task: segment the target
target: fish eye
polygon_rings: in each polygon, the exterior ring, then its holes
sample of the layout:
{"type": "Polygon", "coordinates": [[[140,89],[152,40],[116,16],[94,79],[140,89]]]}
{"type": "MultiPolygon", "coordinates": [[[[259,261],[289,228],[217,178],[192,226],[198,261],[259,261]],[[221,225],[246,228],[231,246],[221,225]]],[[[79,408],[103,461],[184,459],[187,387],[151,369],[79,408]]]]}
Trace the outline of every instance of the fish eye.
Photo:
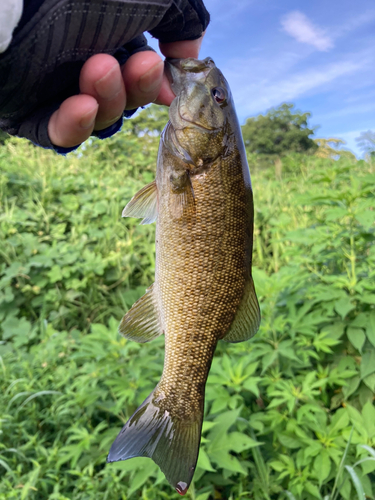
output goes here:
{"type": "Polygon", "coordinates": [[[220,87],[216,87],[212,89],[212,94],[217,103],[221,104],[223,102],[226,100],[226,93],[224,89],[220,87]]]}

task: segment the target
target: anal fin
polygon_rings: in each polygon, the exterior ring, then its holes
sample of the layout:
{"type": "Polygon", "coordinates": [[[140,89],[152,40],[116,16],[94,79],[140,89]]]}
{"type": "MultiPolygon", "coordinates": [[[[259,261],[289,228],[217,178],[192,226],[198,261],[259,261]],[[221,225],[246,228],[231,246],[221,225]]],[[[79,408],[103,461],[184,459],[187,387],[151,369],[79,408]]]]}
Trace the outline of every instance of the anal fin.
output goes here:
{"type": "Polygon", "coordinates": [[[250,276],[246,283],[244,293],[240,304],[234,319],[228,331],[222,340],[232,343],[236,343],[248,340],[257,333],[260,323],[260,311],[252,277],[250,276]]]}
{"type": "Polygon", "coordinates": [[[122,319],[119,328],[119,333],[128,339],[141,343],[149,342],[163,333],[160,317],[154,293],[154,284],[147,289],[145,294],[135,303],[122,319]]]}
{"type": "Polygon", "coordinates": [[[124,217],[132,217],[143,218],[141,224],[149,224],[156,221],[158,213],[158,202],[156,181],[154,181],[147,185],[134,195],[133,197],[123,210],[122,215],[124,217]]]}

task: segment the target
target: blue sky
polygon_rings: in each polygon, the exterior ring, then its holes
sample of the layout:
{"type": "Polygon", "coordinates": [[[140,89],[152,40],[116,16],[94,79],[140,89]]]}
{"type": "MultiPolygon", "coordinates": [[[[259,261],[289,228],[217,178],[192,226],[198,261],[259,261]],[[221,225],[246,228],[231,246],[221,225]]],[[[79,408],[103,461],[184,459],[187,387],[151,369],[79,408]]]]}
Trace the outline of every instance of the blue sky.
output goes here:
{"type": "Polygon", "coordinates": [[[299,110],[312,112],[311,125],[320,125],[315,137],[338,137],[347,141],[347,147],[361,157],[361,152],[358,148],[355,139],[363,131],[375,128],[375,2],[371,0],[314,0],[310,2],[291,0],[204,0],[211,15],[211,21],[202,46],[201,57],[212,57],[229,82],[233,93],[239,118],[242,124],[247,117],[263,113],[272,106],[277,106],[283,102],[294,102],[299,110]]]}

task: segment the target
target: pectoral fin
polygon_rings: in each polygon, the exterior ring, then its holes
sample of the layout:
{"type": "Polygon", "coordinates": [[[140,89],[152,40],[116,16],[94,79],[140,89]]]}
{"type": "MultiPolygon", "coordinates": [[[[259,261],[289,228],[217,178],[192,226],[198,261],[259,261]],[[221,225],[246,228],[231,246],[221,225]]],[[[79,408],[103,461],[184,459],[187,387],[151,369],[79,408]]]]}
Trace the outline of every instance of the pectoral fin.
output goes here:
{"type": "Polygon", "coordinates": [[[230,328],[222,340],[232,343],[236,343],[248,340],[257,332],[260,324],[260,311],[252,277],[250,276],[245,286],[244,294],[234,319],[230,328]]]}
{"type": "Polygon", "coordinates": [[[149,224],[156,221],[158,213],[158,202],[156,181],[154,181],[147,185],[138,192],[133,197],[123,210],[122,215],[124,217],[130,217],[143,218],[141,224],[149,224]]]}
{"type": "Polygon", "coordinates": [[[178,219],[187,214],[195,211],[195,201],[193,187],[189,175],[186,171],[175,171],[170,175],[171,191],[171,196],[169,205],[170,209],[170,215],[174,218],[178,219]]]}
{"type": "Polygon", "coordinates": [[[123,318],[119,327],[119,333],[128,339],[141,343],[149,342],[163,333],[161,322],[156,299],[154,292],[154,285],[151,285],[146,291],[146,292],[132,307],[123,318]]]}

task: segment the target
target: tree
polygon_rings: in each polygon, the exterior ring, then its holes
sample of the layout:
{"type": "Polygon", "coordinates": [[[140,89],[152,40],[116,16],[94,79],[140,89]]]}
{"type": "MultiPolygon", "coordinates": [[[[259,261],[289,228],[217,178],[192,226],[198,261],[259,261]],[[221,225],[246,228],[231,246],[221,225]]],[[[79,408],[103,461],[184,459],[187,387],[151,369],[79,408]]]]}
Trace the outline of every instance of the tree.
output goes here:
{"type": "Polygon", "coordinates": [[[333,159],[342,158],[347,158],[351,160],[356,160],[355,155],[350,151],[346,149],[338,149],[347,143],[343,140],[338,138],[318,138],[314,140],[318,146],[318,148],[314,155],[320,158],[329,158],[333,159]]]}
{"type": "Polygon", "coordinates": [[[245,145],[248,152],[257,154],[262,156],[261,160],[271,161],[275,164],[277,177],[281,174],[281,157],[290,152],[305,153],[314,153],[318,147],[314,141],[310,136],[314,134],[315,128],[308,128],[308,121],[311,115],[309,112],[303,113],[294,109],[294,104],[289,103],[285,103],[276,108],[272,108],[264,115],[248,118],[242,129],[245,145]]]}
{"type": "Polygon", "coordinates": [[[372,158],[375,158],[375,132],[370,130],[369,130],[365,132],[361,132],[360,136],[356,139],[356,141],[359,147],[368,155],[372,158]]]}
{"type": "Polygon", "coordinates": [[[288,152],[313,152],[317,149],[317,145],[309,136],[314,134],[314,129],[308,128],[308,120],[312,114],[308,112],[302,114],[299,110],[294,111],[294,105],[289,103],[285,103],[277,108],[272,108],[264,115],[260,115],[256,117],[248,118],[245,124],[242,128],[245,145],[248,150],[259,154],[274,155],[280,156],[288,152]]]}

